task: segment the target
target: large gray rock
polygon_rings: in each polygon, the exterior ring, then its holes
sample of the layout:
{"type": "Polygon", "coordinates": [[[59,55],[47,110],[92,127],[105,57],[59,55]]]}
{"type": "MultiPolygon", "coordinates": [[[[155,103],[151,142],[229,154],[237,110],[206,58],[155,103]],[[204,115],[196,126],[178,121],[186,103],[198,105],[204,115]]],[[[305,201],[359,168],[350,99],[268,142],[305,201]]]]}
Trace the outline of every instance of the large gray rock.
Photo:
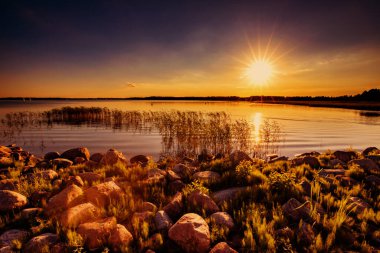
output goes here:
{"type": "Polygon", "coordinates": [[[3,212],[7,212],[11,211],[15,209],[19,209],[25,206],[28,202],[27,198],[21,194],[13,191],[5,190],[0,190],[0,211],[3,212]]]}
{"type": "Polygon", "coordinates": [[[196,252],[203,253],[208,252],[210,245],[210,234],[209,227],[205,220],[200,216],[194,213],[189,213],[182,216],[170,229],[168,234],[170,239],[180,246],[185,252],[196,252]]]}

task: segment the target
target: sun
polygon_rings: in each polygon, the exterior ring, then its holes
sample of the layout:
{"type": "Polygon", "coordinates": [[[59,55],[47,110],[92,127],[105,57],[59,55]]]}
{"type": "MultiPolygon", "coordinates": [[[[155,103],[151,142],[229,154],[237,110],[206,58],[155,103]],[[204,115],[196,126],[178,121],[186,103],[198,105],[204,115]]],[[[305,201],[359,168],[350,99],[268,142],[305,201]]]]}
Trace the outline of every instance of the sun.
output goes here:
{"type": "Polygon", "coordinates": [[[268,83],[271,79],[273,76],[274,71],[273,70],[273,66],[269,61],[264,59],[259,59],[261,60],[256,60],[247,66],[243,73],[243,78],[247,79],[250,83],[257,85],[264,85],[268,83]]]}

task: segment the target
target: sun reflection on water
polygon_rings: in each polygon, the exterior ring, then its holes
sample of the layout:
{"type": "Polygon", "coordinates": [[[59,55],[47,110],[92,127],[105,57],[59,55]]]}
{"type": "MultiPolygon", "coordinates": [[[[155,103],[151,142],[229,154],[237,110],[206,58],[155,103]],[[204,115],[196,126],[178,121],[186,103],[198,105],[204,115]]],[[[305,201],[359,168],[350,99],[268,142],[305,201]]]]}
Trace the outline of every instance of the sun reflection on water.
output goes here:
{"type": "Polygon", "coordinates": [[[257,144],[260,140],[260,127],[262,123],[262,113],[258,112],[256,112],[253,117],[252,119],[253,127],[254,125],[253,138],[254,140],[257,144]]]}

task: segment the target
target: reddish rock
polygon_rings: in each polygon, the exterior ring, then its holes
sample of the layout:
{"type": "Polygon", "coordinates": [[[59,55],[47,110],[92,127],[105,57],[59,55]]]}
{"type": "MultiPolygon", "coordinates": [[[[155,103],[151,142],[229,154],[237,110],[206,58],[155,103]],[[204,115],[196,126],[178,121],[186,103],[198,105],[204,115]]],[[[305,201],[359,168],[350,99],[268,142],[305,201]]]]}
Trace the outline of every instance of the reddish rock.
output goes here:
{"type": "Polygon", "coordinates": [[[25,246],[23,250],[23,252],[43,253],[50,252],[50,248],[59,241],[59,237],[55,234],[50,233],[46,233],[35,237],[30,240],[25,246]]]}
{"type": "Polygon", "coordinates": [[[193,175],[193,180],[197,180],[203,183],[208,184],[219,183],[221,179],[221,177],[219,174],[219,173],[211,171],[201,171],[203,172],[198,172],[193,175]]]}
{"type": "Polygon", "coordinates": [[[237,166],[239,164],[243,161],[248,161],[253,162],[252,158],[249,155],[242,151],[234,151],[234,152],[230,154],[230,159],[233,165],[233,166],[237,166]]]}
{"type": "Polygon", "coordinates": [[[52,164],[57,167],[57,169],[70,167],[73,163],[72,161],[67,159],[61,158],[57,158],[52,160],[52,164]]]}
{"type": "Polygon", "coordinates": [[[185,252],[196,252],[203,253],[208,252],[210,245],[210,233],[208,225],[202,217],[194,213],[189,213],[182,216],[170,229],[168,233],[170,239],[180,246],[185,252]]]}
{"type": "Polygon", "coordinates": [[[114,252],[119,252],[119,251],[123,252],[127,252],[127,249],[129,246],[133,241],[133,237],[132,235],[123,225],[117,224],[116,227],[111,232],[110,236],[108,240],[108,243],[111,247],[114,252]]]}
{"type": "Polygon", "coordinates": [[[85,184],[90,185],[90,186],[94,184],[95,183],[99,183],[103,181],[103,177],[100,175],[96,173],[90,172],[82,172],[84,173],[80,173],[76,176],[79,176],[85,184]]]}
{"type": "Polygon", "coordinates": [[[99,207],[104,208],[106,208],[112,201],[112,203],[116,203],[116,201],[120,199],[120,198],[123,193],[122,189],[117,185],[116,185],[114,181],[110,181],[108,182],[102,183],[91,187],[86,190],[84,194],[85,194],[86,199],[99,207]]]}
{"type": "Polygon", "coordinates": [[[369,155],[371,153],[379,152],[379,149],[376,147],[370,147],[366,148],[366,149],[362,151],[362,155],[365,156],[369,155]]]}
{"type": "Polygon", "coordinates": [[[173,168],[172,170],[179,176],[181,177],[181,179],[189,178],[196,172],[196,168],[192,167],[182,164],[176,164],[173,168]]]}
{"type": "Polygon", "coordinates": [[[227,229],[232,229],[234,226],[234,222],[232,217],[226,212],[215,212],[217,213],[213,213],[210,217],[211,222],[216,225],[222,227],[229,228],[227,229]]]}
{"type": "Polygon", "coordinates": [[[155,212],[157,210],[157,206],[150,202],[143,202],[141,208],[140,212],[141,211],[142,212],[146,211],[155,212]]]}
{"type": "Polygon", "coordinates": [[[43,178],[45,180],[50,180],[50,181],[56,178],[58,178],[58,173],[53,170],[49,169],[50,170],[46,170],[42,171],[32,174],[32,177],[30,178],[43,178]]]}
{"type": "Polygon", "coordinates": [[[312,168],[316,168],[316,169],[320,167],[320,164],[317,158],[312,156],[306,156],[304,157],[298,157],[292,160],[292,161],[294,165],[299,166],[304,164],[308,165],[312,168]]]}
{"type": "Polygon", "coordinates": [[[86,159],[82,157],[76,157],[74,160],[74,164],[82,164],[86,162],[86,159]]]}
{"type": "Polygon", "coordinates": [[[353,159],[357,157],[356,152],[352,151],[335,151],[333,154],[336,158],[346,163],[353,159]]]}
{"type": "Polygon", "coordinates": [[[13,191],[17,189],[16,186],[18,182],[17,180],[13,179],[4,179],[0,180],[0,190],[8,190],[13,191]]]}
{"type": "Polygon", "coordinates": [[[60,222],[63,227],[68,228],[75,228],[79,226],[80,224],[93,221],[96,220],[101,217],[101,212],[97,207],[90,203],[85,203],[70,208],[61,214],[60,218],[60,222]]]}
{"type": "Polygon", "coordinates": [[[301,219],[306,220],[310,219],[310,210],[306,205],[302,205],[299,201],[293,198],[292,198],[282,206],[283,211],[285,215],[295,221],[299,221],[301,219]]]}
{"type": "Polygon", "coordinates": [[[124,163],[122,164],[127,164],[128,162],[127,160],[122,153],[114,149],[111,149],[107,151],[107,152],[103,157],[100,162],[100,164],[105,165],[113,165],[119,162],[124,163]]]}
{"type": "Polygon", "coordinates": [[[26,230],[12,229],[13,230],[9,230],[0,235],[0,246],[8,246],[12,247],[12,242],[14,241],[18,241],[22,243],[23,243],[27,240],[30,235],[31,234],[27,231],[26,230]]]}
{"type": "Polygon", "coordinates": [[[170,182],[168,186],[169,192],[173,194],[177,193],[178,192],[182,191],[182,190],[186,185],[180,180],[175,180],[177,181],[170,182]]]}
{"type": "Polygon", "coordinates": [[[76,176],[69,176],[67,180],[66,179],[65,183],[67,186],[71,185],[75,185],[79,187],[83,187],[84,185],[84,183],[82,179],[80,178],[82,177],[76,176]]]}
{"type": "Polygon", "coordinates": [[[117,228],[116,217],[111,217],[91,222],[80,224],[77,230],[78,234],[84,239],[86,245],[90,250],[94,250],[99,248],[108,242],[112,232],[117,228]]]}
{"type": "Polygon", "coordinates": [[[13,167],[13,159],[12,159],[8,157],[0,157],[0,169],[2,168],[6,168],[13,167]]]}
{"type": "Polygon", "coordinates": [[[74,148],[66,151],[61,154],[61,158],[64,158],[70,160],[74,162],[75,160],[75,158],[80,157],[84,158],[86,161],[89,160],[90,156],[90,153],[88,149],[84,147],[80,147],[78,148],[74,148]]]}
{"type": "Polygon", "coordinates": [[[49,152],[44,155],[44,160],[48,161],[58,158],[60,158],[60,154],[57,152],[49,152]]]}
{"type": "Polygon", "coordinates": [[[351,160],[348,164],[349,166],[355,164],[359,166],[364,169],[364,170],[368,172],[371,171],[380,171],[380,169],[379,167],[373,160],[365,158],[366,159],[359,159],[351,160]]]}
{"type": "Polygon", "coordinates": [[[13,151],[8,147],[4,146],[0,146],[0,157],[7,157],[11,155],[9,154],[13,151]]]}
{"type": "Polygon", "coordinates": [[[0,212],[9,212],[24,207],[27,203],[28,202],[26,197],[16,192],[7,190],[0,190],[0,212]]]}
{"type": "Polygon", "coordinates": [[[130,159],[130,163],[133,164],[139,164],[144,167],[148,164],[149,158],[147,156],[143,155],[138,155],[136,156],[135,156],[130,159]]]}
{"type": "Polygon", "coordinates": [[[180,215],[181,215],[183,207],[183,195],[181,192],[177,192],[179,193],[176,193],[172,200],[164,207],[163,208],[163,209],[170,217],[174,219],[180,215]]]}
{"type": "Polygon", "coordinates": [[[211,249],[212,250],[208,253],[238,253],[237,251],[233,249],[225,242],[221,242],[217,244],[211,249]]]}
{"type": "Polygon", "coordinates": [[[173,181],[180,180],[181,178],[178,174],[171,170],[168,170],[167,173],[168,180],[172,182],[173,181]]]}
{"type": "Polygon", "coordinates": [[[215,192],[212,196],[215,201],[218,205],[222,205],[224,201],[225,202],[231,201],[235,199],[248,188],[244,187],[233,187],[227,189],[215,192]]]}
{"type": "Polygon", "coordinates": [[[207,195],[203,193],[199,190],[195,190],[188,195],[187,200],[188,203],[193,210],[196,210],[202,213],[204,212],[207,214],[211,214],[219,211],[219,208],[213,200],[207,195]]]}
{"type": "Polygon", "coordinates": [[[72,207],[76,200],[83,195],[83,192],[81,188],[75,185],[70,185],[56,195],[55,195],[49,200],[45,209],[46,213],[50,216],[56,215],[61,213],[71,207],[72,207]]]}
{"type": "Polygon", "coordinates": [[[104,156],[104,154],[102,153],[95,153],[90,156],[90,161],[95,161],[93,162],[99,163],[102,159],[104,156]]]}
{"type": "Polygon", "coordinates": [[[172,220],[171,219],[167,214],[165,211],[161,210],[157,212],[155,216],[155,222],[156,228],[160,231],[165,231],[167,232],[173,224],[172,220]]]}

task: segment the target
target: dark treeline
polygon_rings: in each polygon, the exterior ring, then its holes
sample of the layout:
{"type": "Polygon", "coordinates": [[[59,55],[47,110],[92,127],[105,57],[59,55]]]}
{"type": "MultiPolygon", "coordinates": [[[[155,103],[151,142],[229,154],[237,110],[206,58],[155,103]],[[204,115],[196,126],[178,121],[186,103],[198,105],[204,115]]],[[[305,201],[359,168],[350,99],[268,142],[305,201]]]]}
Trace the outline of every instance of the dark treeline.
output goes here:
{"type": "MultiPolygon", "coordinates": [[[[45,100],[164,100],[171,101],[169,100],[198,101],[241,101],[264,102],[275,102],[298,101],[332,101],[353,102],[357,102],[380,101],[380,89],[370,89],[372,90],[365,91],[360,94],[354,95],[347,95],[334,97],[332,96],[265,96],[252,96],[248,97],[228,96],[209,96],[205,97],[189,96],[182,97],[162,96],[137,97],[119,98],[61,98],[59,97],[39,98],[35,97],[30,99],[45,100]]],[[[22,100],[26,98],[21,97],[7,97],[5,98],[0,98],[0,100],[22,100]]]]}

